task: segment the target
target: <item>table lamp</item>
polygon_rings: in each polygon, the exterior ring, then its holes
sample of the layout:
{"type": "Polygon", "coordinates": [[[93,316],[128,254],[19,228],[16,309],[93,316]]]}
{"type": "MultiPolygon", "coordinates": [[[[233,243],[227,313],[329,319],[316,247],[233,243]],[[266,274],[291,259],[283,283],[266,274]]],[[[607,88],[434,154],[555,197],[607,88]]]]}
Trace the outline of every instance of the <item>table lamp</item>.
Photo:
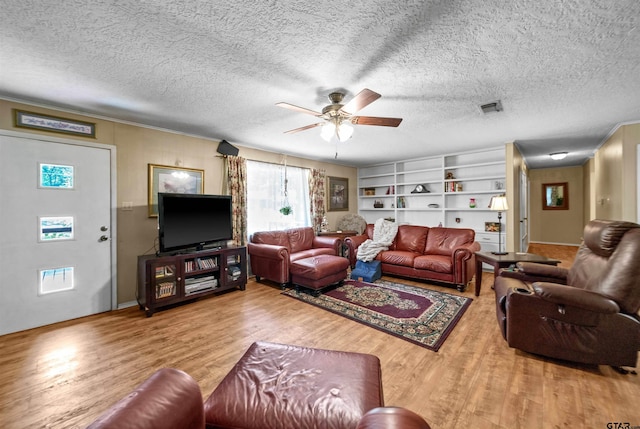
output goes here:
{"type": "Polygon", "coordinates": [[[498,250],[491,253],[498,255],[504,255],[508,253],[502,250],[501,235],[501,226],[502,212],[508,210],[507,199],[503,193],[502,195],[492,197],[489,206],[490,209],[498,212],[498,223],[499,243],[498,250]]]}

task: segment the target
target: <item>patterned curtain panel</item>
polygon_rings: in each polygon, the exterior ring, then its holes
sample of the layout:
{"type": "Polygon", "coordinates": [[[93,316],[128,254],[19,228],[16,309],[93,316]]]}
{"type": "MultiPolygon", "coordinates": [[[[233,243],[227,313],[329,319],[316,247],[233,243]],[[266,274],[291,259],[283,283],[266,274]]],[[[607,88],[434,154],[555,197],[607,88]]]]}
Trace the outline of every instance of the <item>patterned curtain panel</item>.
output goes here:
{"type": "Polygon", "coordinates": [[[312,225],[315,231],[319,231],[325,212],[325,185],[326,175],[325,170],[310,168],[309,180],[310,210],[312,225]]]}
{"type": "Polygon", "coordinates": [[[232,196],[232,211],[233,239],[235,245],[245,245],[247,240],[247,217],[246,208],[247,192],[246,185],[247,175],[246,160],[238,156],[227,156],[225,158],[227,173],[227,188],[228,194],[232,196]]]}

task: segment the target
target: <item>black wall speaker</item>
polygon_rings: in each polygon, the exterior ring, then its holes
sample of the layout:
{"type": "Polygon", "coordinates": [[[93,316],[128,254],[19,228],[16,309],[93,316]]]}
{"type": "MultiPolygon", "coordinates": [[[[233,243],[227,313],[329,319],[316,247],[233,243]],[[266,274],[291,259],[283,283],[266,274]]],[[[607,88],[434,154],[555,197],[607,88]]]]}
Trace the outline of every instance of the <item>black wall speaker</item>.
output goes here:
{"type": "Polygon", "coordinates": [[[217,151],[219,153],[226,156],[228,155],[237,156],[239,152],[239,149],[232,145],[228,142],[226,140],[222,140],[219,144],[217,151]]]}

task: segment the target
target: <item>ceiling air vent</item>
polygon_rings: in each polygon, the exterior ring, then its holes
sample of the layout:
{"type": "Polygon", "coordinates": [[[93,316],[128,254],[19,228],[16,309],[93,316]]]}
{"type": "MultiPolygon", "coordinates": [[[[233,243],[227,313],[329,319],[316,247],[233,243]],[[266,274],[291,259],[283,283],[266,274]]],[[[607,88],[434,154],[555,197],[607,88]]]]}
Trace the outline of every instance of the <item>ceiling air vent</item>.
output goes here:
{"type": "Polygon", "coordinates": [[[497,101],[485,104],[480,106],[481,110],[486,114],[492,112],[499,112],[503,110],[503,108],[500,100],[497,101]]]}

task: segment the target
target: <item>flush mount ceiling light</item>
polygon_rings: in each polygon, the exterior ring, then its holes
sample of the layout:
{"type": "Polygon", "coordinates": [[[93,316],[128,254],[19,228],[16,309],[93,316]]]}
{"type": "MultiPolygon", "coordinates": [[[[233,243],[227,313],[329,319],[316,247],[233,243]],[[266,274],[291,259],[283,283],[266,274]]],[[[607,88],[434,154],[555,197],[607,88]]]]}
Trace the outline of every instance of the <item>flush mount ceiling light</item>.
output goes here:
{"type": "Polygon", "coordinates": [[[553,160],[561,160],[565,158],[568,154],[568,152],[554,152],[556,153],[551,153],[550,156],[553,160]]]}
{"type": "Polygon", "coordinates": [[[500,100],[497,100],[497,101],[485,104],[480,106],[481,110],[486,114],[492,112],[499,112],[503,110],[503,108],[500,100]]]}

